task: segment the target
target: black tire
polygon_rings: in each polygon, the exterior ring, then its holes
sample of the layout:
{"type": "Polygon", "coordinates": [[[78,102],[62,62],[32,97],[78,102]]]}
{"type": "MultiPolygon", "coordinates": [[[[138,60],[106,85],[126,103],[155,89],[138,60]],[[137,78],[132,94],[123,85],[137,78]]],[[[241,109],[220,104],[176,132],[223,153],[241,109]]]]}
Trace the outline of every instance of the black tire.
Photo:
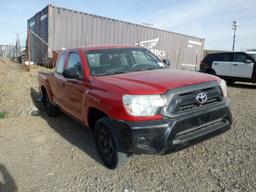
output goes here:
{"type": "Polygon", "coordinates": [[[52,105],[51,101],[50,101],[48,96],[46,92],[44,95],[44,105],[48,116],[51,117],[57,117],[60,113],[60,112],[57,106],[52,105]]]}
{"type": "Polygon", "coordinates": [[[108,117],[103,117],[96,122],[96,124],[94,132],[94,137],[99,156],[106,167],[110,169],[118,169],[124,166],[127,162],[129,157],[124,153],[119,152],[116,147],[117,145],[111,130],[112,126],[111,119],[107,118],[108,117]]]}

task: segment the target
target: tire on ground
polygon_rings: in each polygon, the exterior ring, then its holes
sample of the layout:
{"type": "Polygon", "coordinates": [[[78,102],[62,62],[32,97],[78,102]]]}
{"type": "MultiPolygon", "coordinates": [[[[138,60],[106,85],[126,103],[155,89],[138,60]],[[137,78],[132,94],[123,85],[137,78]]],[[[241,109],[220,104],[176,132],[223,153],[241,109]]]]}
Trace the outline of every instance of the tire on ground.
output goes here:
{"type": "Polygon", "coordinates": [[[113,129],[111,120],[107,117],[104,117],[99,119],[96,123],[96,125],[94,131],[94,135],[95,141],[99,156],[106,167],[110,169],[118,169],[124,166],[128,161],[129,157],[124,153],[118,151],[117,148],[117,143],[114,138],[112,130],[113,129]]]}

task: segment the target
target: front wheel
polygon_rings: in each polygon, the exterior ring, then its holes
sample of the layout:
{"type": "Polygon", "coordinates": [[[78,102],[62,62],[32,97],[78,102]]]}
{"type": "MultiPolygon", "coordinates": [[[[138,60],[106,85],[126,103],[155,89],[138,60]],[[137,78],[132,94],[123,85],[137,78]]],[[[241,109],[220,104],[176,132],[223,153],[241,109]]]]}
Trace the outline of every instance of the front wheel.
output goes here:
{"type": "Polygon", "coordinates": [[[112,124],[110,119],[106,117],[103,117],[96,122],[96,126],[94,131],[94,135],[97,149],[100,157],[105,166],[110,169],[118,169],[126,164],[128,160],[128,158],[127,154],[119,152],[116,147],[117,145],[114,139],[114,137],[111,131],[112,127],[111,128],[112,124]]]}

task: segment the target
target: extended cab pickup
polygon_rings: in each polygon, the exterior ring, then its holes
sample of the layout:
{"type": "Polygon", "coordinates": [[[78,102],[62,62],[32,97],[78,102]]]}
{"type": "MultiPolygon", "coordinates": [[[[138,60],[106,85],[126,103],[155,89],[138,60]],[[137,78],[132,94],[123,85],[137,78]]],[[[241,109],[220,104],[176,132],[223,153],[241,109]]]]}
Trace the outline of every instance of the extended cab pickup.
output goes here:
{"type": "Polygon", "coordinates": [[[89,47],[82,49],[74,49],[63,51],[59,56],[56,66],[55,72],[49,73],[40,72],[38,77],[39,85],[45,107],[48,115],[52,117],[58,115],[59,109],[93,131],[98,152],[104,164],[109,168],[113,169],[122,165],[130,155],[144,153],[165,154],[226,131],[231,127],[232,119],[227,96],[227,89],[225,81],[215,76],[196,72],[190,72],[171,69],[166,67],[162,61],[145,48],[128,46],[109,46],[105,47],[89,47]]]}

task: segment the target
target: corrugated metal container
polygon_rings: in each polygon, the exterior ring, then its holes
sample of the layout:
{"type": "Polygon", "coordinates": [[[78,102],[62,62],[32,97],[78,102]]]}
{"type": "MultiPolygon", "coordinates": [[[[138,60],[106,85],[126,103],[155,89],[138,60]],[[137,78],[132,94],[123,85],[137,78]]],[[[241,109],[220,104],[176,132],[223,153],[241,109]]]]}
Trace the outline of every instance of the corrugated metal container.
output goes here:
{"type": "Polygon", "coordinates": [[[57,7],[49,5],[29,20],[28,21],[28,25],[35,33],[48,42],[48,48],[35,37],[36,36],[31,35],[31,58],[36,63],[44,63],[48,58],[52,58],[52,50],[59,50],[63,48],[69,48],[84,47],[88,45],[121,44],[133,45],[138,44],[149,49],[161,58],[168,58],[171,62],[173,67],[176,68],[194,70],[198,67],[203,55],[204,39],[171,32],[141,25],[126,22],[71,10],[57,7]]]}

